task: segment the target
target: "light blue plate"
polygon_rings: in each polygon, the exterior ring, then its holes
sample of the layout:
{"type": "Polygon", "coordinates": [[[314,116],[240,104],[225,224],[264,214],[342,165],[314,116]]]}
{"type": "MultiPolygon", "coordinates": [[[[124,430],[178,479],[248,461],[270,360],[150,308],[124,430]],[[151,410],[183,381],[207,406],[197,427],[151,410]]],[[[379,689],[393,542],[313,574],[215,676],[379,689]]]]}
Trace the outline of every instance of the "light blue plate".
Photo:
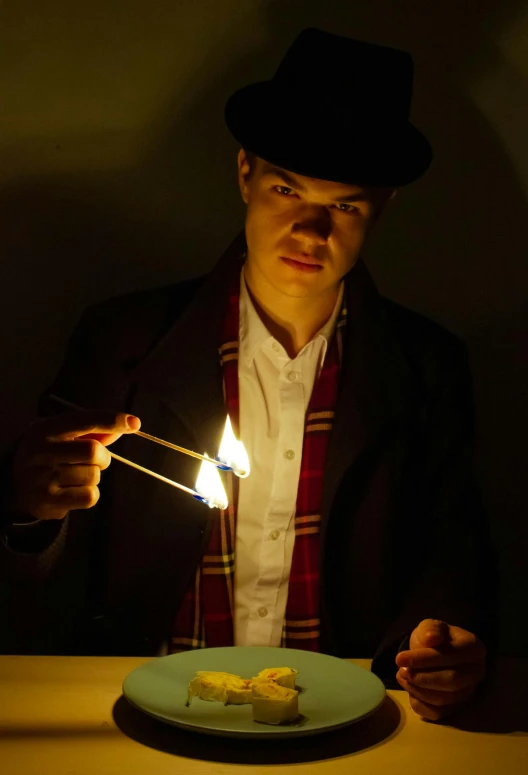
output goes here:
{"type": "Polygon", "coordinates": [[[144,712],[161,720],[196,732],[233,737],[289,737],[313,734],[341,727],[359,720],[375,711],[385,699],[385,688],[379,678],[368,671],[343,660],[323,654],[294,649],[254,647],[231,647],[188,651],[159,658],[137,668],[126,677],[123,686],[123,694],[131,704],[144,712]],[[186,706],[188,684],[196,670],[226,671],[248,678],[255,676],[261,669],[287,666],[298,670],[297,683],[302,689],[299,698],[299,710],[304,718],[299,726],[272,726],[253,722],[251,705],[237,706],[205,701],[195,698],[190,707],[186,706]]]}

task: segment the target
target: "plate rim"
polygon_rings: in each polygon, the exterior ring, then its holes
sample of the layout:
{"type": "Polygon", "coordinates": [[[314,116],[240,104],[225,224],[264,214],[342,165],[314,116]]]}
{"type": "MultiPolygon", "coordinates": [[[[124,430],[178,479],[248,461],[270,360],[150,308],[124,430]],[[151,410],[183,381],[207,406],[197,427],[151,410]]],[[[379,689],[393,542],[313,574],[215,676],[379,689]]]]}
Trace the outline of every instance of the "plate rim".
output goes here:
{"type": "MultiPolygon", "coordinates": [[[[237,738],[241,739],[248,738],[265,740],[270,738],[281,739],[303,736],[313,736],[338,730],[359,722],[372,715],[385,703],[387,696],[386,688],[380,678],[370,671],[344,659],[333,655],[313,652],[329,658],[334,659],[368,673],[378,681],[383,691],[380,700],[375,707],[360,716],[344,721],[317,728],[291,727],[284,726],[274,728],[271,724],[267,730],[235,730],[194,724],[168,717],[142,707],[129,698],[125,690],[126,683],[131,675],[148,667],[155,662],[170,657],[175,657],[182,653],[243,648],[256,648],[252,647],[229,646],[192,650],[156,657],[148,662],[138,666],[129,672],[122,681],[122,695],[131,706],[140,712],[163,723],[178,727],[187,731],[216,737],[237,738]]],[[[306,653],[301,649],[287,649],[287,651],[299,651],[306,653]]],[[[274,647],[259,647],[272,649],[274,647]]],[[[282,647],[281,652],[286,651],[282,647]]]]}
{"type": "Polygon", "coordinates": [[[385,702],[387,698],[386,693],[377,706],[359,717],[343,722],[320,728],[311,728],[305,729],[301,727],[296,728],[281,727],[279,732],[279,728],[272,728],[268,731],[241,731],[194,725],[168,718],[140,707],[131,700],[123,693],[124,698],[133,708],[158,721],[198,734],[204,734],[216,737],[235,738],[242,739],[246,738],[257,739],[264,741],[270,738],[285,739],[294,737],[323,735],[347,727],[364,720],[375,713],[385,702]]]}

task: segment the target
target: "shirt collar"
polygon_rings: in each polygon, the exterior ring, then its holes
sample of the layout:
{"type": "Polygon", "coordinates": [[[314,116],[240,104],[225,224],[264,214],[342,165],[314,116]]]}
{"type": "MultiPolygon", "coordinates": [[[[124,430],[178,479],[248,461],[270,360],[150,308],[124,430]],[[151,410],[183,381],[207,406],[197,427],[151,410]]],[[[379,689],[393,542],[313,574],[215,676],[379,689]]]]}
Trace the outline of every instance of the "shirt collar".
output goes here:
{"type": "MultiPolygon", "coordinates": [[[[251,299],[245,280],[243,266],[240,276],[240,298],[239,305],[240,317],[239,348],[240,356],[248,366],[251,365],[258,352],[266,342],[274,339],[262,321],[251,299]]],[[[324,341],[324,352],[334,332],[343,300],[344,282],[341,281],[338,297],[332,314],[328,320],[314,336],[312,342],[320,336],[324,341]]]]}

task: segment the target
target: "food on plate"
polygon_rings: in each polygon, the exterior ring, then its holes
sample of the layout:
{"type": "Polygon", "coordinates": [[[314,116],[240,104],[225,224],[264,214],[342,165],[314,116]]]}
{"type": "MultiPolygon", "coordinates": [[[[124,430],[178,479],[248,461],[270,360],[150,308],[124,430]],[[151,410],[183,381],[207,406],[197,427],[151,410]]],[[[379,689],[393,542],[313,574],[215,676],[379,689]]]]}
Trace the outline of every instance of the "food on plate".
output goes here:
{"type": "Polygon", "coordinates": [[[298,698],[299,692],[294,689],[297,670],[288,667],[263,669],[256,678],[244,679],[239,675],[218,671],[197,671],[189,682],[187,705],[196,697],[208,701],[235,705],[252,704],[253,721],[274,725],[293,722],[299,719],[298,698]]]}
{"type": "Polygon", "coordinates": [[[257,678],[262,679],[273,680],[280,686],[292,689],[294,689],[297,674],[297,670],[287,667],[283,667],[279,668],[268,668],[259,672],[257,678]]]}
{"type": "Polygon", "coordinates": [[[237,675],[218,671],[197,671],[188,685],[188,698],[187,702],[189,706],[194,696],[204,700],[221,702],[225,704],[250,704],[252,699],[251,680],[246,680],[237,675]]]}
{"type": "Polygon", "coordinates": [[[298,700],[298,692],[294,689],[281,686],[274,681],[264,678],[252,680],[252,700],[253,720],[257,722],[275,725],[296,721],[299,717],[298,700]]]}

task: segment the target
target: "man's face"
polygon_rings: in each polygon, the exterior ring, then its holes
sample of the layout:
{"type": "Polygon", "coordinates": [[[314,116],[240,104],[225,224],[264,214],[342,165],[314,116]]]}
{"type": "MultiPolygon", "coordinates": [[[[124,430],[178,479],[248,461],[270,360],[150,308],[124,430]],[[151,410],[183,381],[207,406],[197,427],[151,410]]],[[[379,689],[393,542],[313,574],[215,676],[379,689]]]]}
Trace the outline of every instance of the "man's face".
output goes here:
{"type": "Polygon", "coordinates": [[[250,276],[286,296],[301,298],[313,297],[335,290],[343,277],[355,264],[368,234],[386,203],[396,193],[388,189],[370,189],[301,176],[274,166],[258,157],[250,164],[245,153],[242,149],[238,158],[240,187],[243,199],[247,206],[246,235],[248,250],[248,268],[250,276]]]}

